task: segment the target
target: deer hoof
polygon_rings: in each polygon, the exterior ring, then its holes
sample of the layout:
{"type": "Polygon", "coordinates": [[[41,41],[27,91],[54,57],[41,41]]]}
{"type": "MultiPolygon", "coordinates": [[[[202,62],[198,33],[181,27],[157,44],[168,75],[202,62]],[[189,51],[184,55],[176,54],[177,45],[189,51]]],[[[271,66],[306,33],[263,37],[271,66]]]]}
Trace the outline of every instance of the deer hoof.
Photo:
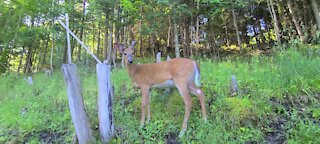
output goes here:
{"type": "Polygon", "coordinates": [[[144,125],[145,124],[140,124],[139,129],[143,129],[144,125]]]}
{"type": "Polygon", "coordinates": [[[185,130],[181,130],[179,134],[180,139],[182,136],[183,138],[184,133],[185,135],[185,130]]]}

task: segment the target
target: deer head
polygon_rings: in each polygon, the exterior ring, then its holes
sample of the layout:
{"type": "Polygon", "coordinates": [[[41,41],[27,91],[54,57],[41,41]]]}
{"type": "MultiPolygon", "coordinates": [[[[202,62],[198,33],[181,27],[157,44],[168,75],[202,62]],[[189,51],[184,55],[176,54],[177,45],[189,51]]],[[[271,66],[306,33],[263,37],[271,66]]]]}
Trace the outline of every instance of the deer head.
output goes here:
{"type": "Polygon", "coordinates": [[[133,63],[134,54],[135,50],[134,45],[135,47],[135,41],[134,39],[131,43],[131,45],[127,48],[125,48],[125,46],[123,44],[117,43],[114,44],[116,49],[120,51],[119,52],[125,56],[126,62],[131,64],[132,63],[133,63]]]}

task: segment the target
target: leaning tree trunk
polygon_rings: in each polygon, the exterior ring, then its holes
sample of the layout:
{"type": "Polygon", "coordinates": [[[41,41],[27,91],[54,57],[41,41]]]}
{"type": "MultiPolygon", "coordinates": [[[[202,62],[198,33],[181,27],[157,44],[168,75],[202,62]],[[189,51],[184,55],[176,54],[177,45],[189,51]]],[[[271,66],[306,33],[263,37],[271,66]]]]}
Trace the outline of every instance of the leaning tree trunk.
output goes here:
{"type": "Polygon", "coordinates": [[[267,0],[268,9],[272,19],[275,33],[277,43],[280,44],[281,44],[280,34],[280,30],[278,24],[277,16],[274,8],[273,1],[274,0],[267,0]]]}
{"type": "Polygon", "coordinates": [[[320,30],[320,13],[317,5],[316,0],[311,0],[312,7],[314,14],[317,24],[318,30],[320,30]]]}
{"type": "Polygon", "coordinates": [[[235,14],[235,10],[233,8],[232,10],[233,22],[236,32],[237,39],[238,45],[240,49],[240,52],[242,52],[241,40],[239,34],[238,26],[235,14]]]}
{"type": "Polygon", "coordinates": [[[287,0],[287,5],[292,18],[292,22],[293,21],[297,32],[299,36],[301,42],[305,41],[304,40],[304,35],[302,31],[301,27],[297,19],[296,13],[293,11],[292,2],[291,0],[287,0]]]}

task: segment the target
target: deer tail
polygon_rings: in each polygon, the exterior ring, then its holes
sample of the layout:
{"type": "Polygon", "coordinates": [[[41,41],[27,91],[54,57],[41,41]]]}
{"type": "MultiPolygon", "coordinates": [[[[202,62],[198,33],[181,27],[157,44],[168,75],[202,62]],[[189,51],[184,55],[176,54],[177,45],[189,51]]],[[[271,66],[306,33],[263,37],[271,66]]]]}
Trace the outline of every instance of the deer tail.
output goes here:
{"type": "Polygon", "coordinates": [[[196,86],[200,87],[201,86],[200,79],[200,70],[198,64],[194,61],[193,60],[194,67],[194,71],[195,75],[194,80],[196,86]]]}

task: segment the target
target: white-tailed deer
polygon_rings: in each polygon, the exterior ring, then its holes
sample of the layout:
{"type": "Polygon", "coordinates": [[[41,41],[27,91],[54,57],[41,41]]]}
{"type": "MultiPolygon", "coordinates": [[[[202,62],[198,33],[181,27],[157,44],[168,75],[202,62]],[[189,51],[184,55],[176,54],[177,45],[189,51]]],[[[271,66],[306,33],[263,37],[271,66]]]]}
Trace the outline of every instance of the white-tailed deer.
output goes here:
{"type": "Polygon", "coordinates": [[[134,53],[134,49],[135,41],[132,41],[131,45],[127,48],[124,47],[124,45],[115,45],[115,48],[120,50],[120,52],[124,54],[127,68],[130,77],[134,85],[140,87],[142,92],[141,118],[141,126],[143,126],[145,121],[145,109],[147,109],[147,120],[150,121],[150,89],[154,88],[177,87],[184,101],[185,107],[185,113],[183,122],[181,130],[179,136],[183,135],[187,128],[187,124],[189,117],[192,105],[192,99],[188,92],[190,92],[198,97],[200,101],[201,107],[202,112],[205,122],[206,120],[205,97],[203,91],[198,87],[201,85],[199,81],[200,77],[200,72],[198,64],[194,61],[190,59],[184,58],[177,58],[157,63],[147,64],[133,64],[134,53]]]}

